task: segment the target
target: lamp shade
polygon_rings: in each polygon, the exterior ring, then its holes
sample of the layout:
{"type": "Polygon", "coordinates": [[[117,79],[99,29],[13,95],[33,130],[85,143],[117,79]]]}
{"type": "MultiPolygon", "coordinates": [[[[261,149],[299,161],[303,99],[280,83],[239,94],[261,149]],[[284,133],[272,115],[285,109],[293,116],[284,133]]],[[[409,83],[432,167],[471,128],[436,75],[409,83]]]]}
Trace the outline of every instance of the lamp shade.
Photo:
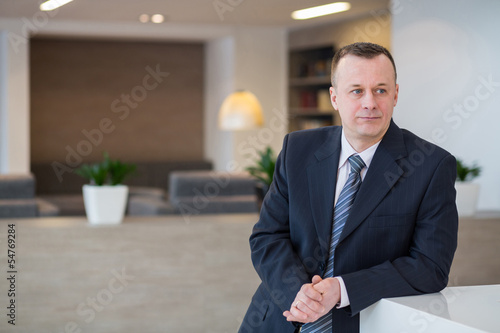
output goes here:
{"type": "Polygon", "coordinates": [[[219,128],[223,130],[239,130],[254,129],[263,125],[263,115],[260,103],[254,94],[248,91],[240,90],[229,95],[223,102],[219,111],[218,120],[219,128]]]}

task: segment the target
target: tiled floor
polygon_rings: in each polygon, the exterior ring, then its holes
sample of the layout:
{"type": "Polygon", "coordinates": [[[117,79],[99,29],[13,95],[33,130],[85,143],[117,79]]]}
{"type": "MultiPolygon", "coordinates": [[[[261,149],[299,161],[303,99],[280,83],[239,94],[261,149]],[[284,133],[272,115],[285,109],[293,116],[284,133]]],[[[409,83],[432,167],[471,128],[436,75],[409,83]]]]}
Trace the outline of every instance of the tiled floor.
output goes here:
{"type": "Polygon", "coordinates": [[[499,214],[491,215],[487,215],[489,217],[472,219],[468,218],[461,218],[459,224],[458,246],[452,266],[449,279],[449,286],[462,286],[492,284],[500,284],[500,217],[491,217],[499,214]]]}
{"type": "MultiPolygon", "coordinates": [[[[82,218],[59,218],[32,220],[2,220],[0,225],[0,332],[35,332],[40,333],[81,332],[154,332],[213,333],[236,332],[259,280],[251,265],[248,238],[258,215],[210,215],[189,217],[127,218],[123,224],[115,227],[92,227],[82,218]],[[9,325],[7,314],[9,284],[7,270],[7,235],[9,223],[16,223],[16,297],[16,326],[9,325]]],[[[450,285],[500,284],[500,278],[500,218],[462,219],[460,225],[459,246],[450,279],[450,285]]]]}
{"type": "MultiPolygon", "coordinates": [[[[83,218],[59,218],[15,221],[17,241],[16,248],[16,327],[8,325],[6,314],[8,281],[2,276],[0,280],[0,309],[0,332],[90,332],[94,333],[103,332],[236,332],[259,280],[251,265],[248,238],[257,215],[206,215],[183,220],[178,217],[142,218],[128,218],[120,226],[90,227],[83,218]]],[[[0,224],[0,271],[7,272],[7,220],[0,224]]]]}

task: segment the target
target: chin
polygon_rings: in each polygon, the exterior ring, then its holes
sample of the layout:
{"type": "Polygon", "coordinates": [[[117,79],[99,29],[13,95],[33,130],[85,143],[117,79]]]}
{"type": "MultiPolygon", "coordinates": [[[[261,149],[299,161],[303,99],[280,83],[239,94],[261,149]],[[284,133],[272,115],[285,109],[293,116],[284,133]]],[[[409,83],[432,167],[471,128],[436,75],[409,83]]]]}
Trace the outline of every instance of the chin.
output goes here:
{"type": "Polygon", "coordinates": [[[384,132],[382,128],[379,127],[375,128],[360,128],[358,132],[360,136],[367,138],[377,138],[384,135],[383,134],[384,132]]]}

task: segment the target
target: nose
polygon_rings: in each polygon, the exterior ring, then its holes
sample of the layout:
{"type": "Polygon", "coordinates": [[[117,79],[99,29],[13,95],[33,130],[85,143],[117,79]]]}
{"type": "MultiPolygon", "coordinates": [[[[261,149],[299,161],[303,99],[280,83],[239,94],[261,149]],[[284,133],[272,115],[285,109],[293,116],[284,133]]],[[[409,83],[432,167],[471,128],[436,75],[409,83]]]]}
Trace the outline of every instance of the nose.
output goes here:
{"type": "Polygon", "coordinates": [[[364,95],[362,99],[362,107],[363,109],[372,110],[376,108],[376,104],[375,97],[371,91],[367,91],[364,95]]]}

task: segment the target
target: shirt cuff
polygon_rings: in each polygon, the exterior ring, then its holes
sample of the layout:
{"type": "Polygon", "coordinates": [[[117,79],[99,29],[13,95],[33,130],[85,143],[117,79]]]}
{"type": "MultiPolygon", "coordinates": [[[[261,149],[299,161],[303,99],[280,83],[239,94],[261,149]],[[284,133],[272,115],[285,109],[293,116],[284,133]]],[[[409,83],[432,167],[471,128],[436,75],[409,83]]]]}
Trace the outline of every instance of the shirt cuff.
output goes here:
{"type": "Polygon", "coordinates": [[[350,303],[346,288],[345,284],[342,277],[338,276],[339,277],[334,277],[338,280],[340,287],[340,291],[341,295],[339,304],[337,304],[337,307],[338,309],[346,307],[350,305],[350,303]]]}

